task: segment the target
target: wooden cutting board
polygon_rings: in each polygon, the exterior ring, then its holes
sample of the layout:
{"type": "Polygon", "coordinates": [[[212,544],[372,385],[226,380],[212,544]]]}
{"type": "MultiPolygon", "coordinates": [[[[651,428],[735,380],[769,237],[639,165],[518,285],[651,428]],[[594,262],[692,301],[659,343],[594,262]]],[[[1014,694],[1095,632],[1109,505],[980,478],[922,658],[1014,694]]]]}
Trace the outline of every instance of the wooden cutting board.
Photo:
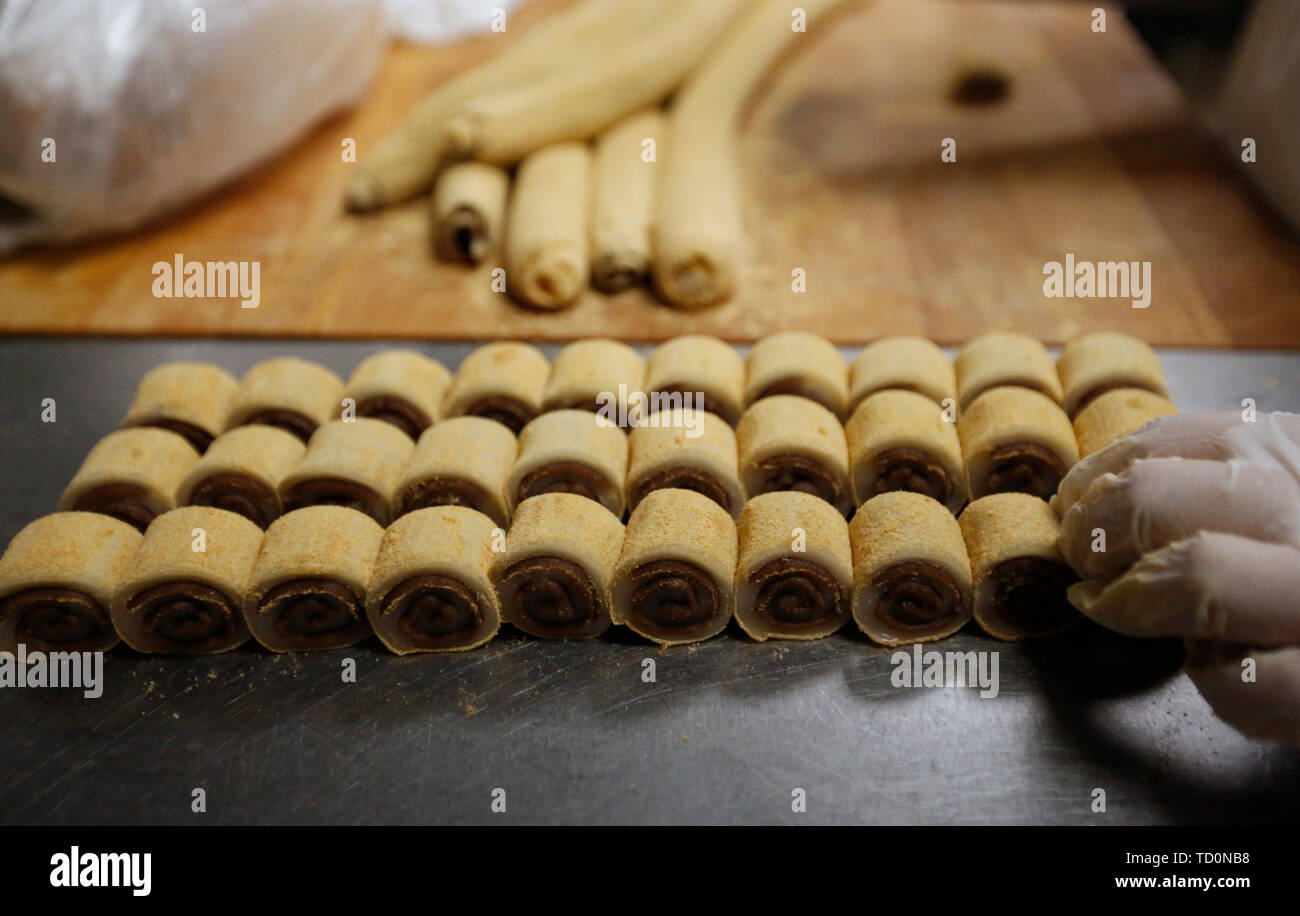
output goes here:
{"type": "Polygon", "coordinates": [[[1056,344],[1086,329],[1118,329],[1160,345],[1300,346],[1300,251],[1295,238],[1248,190],[1215,138],[1189,115],[1175,88],[1113,7],[1104,34],[1091,31],[1092,3],[953,2],[949,0],[889,0],[854,5],[799,44],[756,98],[746,122],[741,153],[751,261],[736,299],[698,314],[671,310],[640,289],[609,297],[588,293],[575,308],[559,314],[530,312],[491,291],[487,269],[470,270],[433,261],[424,200],[363,217],[343,213],[339,193],[351,167],[339,154],[342,138],[355,137],[361,156],[426,90],[489,55],[563,2],[535,0],[513,17],[508,31],[445,49],[395,47],[357,110],[331,119],[271,163],[181,214],[127,237],[0,261],[0,332],[29,333],[564,339],[597,334],[649,341],[693,330],[744,342],[779,329],[808,329],[845,344],[903,332],[954,344],[991,328],[1015,328],[1056,344]],[[152,265],[180,253],[188,260],[259,260],[262,305],[242,310],[234,300],[154,299],[152,265]],[[1135,310],[1128,299],[1047,298],[1042,291],[1044,264],[1071,254],[1080,260],[1151,262],[1151,307],[1135,310]],[[973,66],[1007,77],[1010,92],[1000,104],[961,104],[951,99],[953,83],[973,66]],[[956,162],[940,162],[943,139],[956,140],[956,162]],[[795,270],[806,273],[806,292],[791,290],[795,270]]]}

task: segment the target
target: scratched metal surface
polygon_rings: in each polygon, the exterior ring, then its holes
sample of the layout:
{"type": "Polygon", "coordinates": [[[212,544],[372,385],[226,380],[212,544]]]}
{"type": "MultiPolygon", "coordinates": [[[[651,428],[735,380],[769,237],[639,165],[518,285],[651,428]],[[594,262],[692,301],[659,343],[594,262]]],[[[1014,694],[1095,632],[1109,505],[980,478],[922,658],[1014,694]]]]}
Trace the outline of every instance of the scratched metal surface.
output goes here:
{"type": "MultiPolygon", "coordinates": [[[[391,658],[373,640],[351,650],[285,658],[251,648],[203,659],[149,658],[118,648],[106,658],[104,697],[90,701],[74,691],[0,690],[0,821],[7,823],[122,824],[579,822],[1112,823],[1292,822],[1300,815],[1300,752],[1247,742],[1217,721],[1180,671],[1178,644],[1128,641],[1087,624],[1059,638],[1010,647],[964,631],[941,648],[999,651],[1001,695],[984,700],[972,689],[894,689],[889,654],[848,631],[812,644],[751,644],[734,631],[697,647],[659,651],[620,631],[593,642],[566,644],[529,639],[508,631],[482,650],[454,656],[391,658]],[[357,659],[358,683],[341,683],[340,659],[357,659]],[[1089,811],[1093,788],[1107,790],[1106,814],[1089,811]],[[207,813],[190,813],[191,791],[206,790],[207,813]],[[490,813],[494,788],[506,789],[506,813],[490,813]],[[807,813],[791,812],[794,788],[807,791],[807,813]],[[640,679],[646,658],[656,660],[657,682],[640,679]]],[[[0,528],[5,544],[22,524],[49,510],[91,444],[114,426],[144,370],[168,358],[206,359],[237,372],[274,353],[317,359],[344,373],[379,344],[301,342],[0,340],[0,464],[6,481],[0,528]],[[38,422],[42,397],[56,398],[58,422],[38,422]]],[[[1260,410],[1300,408],[1300,353],[1163,352],[1175,398],[1183,409],[1224,408],[1253,396],[1260,410]]],[[[436,345],[425,349],[454,367],[469,347],[436,345]]]]}

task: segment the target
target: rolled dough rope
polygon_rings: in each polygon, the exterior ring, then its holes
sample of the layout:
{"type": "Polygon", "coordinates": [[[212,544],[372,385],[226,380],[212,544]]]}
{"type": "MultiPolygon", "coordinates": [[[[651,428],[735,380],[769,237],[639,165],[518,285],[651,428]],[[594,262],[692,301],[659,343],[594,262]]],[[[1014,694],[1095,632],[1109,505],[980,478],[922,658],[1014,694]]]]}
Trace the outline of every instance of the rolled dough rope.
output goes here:
{"type": "Polygon", "coordinates": [[[434,247],[436,255],[445,261],[479,263],[494,252],[500,243],[510,177],[503,168],[485,163],[465,162],[450,166],[439,175],[432,200],[434,247]]]}
{"type": "MultiPolygon", "coordinates": [[[[671,304],[690,309],[725,301],[735,290],[742,252],[743,232],[735,136],[742,106],[767,69],[793,41],[804,34],[792,30],[791,3],[764,0],[751,8],[711,50],[707,59],[683,86],[669,115],[668,134],[677,139],[663,161],[655,212],[653,278],[660,295],[671,304]]],[[[843,0],[808,0],[798,4],[805,12],[810,28],[843,0]]]]}
{"type": "Polygon", "coordinates": [[[517,299],[536,308],[555,310],[571,305],[585,287],[589,275],[588,230],[592,156],[585,142],[566,142],[544,147],[527,158],[519,167],[506,230],[504,258],[509,292],[517,299]]]}
{"type": "Polygon", "coordinates": [[[629,116],[606,130],[596,141],[593,168],[593,210],[591,232],[592,264],[592,285],[603,293],[615,293],[641,282],[650,267],[650,225],[658,157],[664,148],[665,122],[662,111],[654,107],[629,116]],[[648,138],[654,140],[656,162],[644,161],[643,143],[648,138]]]}

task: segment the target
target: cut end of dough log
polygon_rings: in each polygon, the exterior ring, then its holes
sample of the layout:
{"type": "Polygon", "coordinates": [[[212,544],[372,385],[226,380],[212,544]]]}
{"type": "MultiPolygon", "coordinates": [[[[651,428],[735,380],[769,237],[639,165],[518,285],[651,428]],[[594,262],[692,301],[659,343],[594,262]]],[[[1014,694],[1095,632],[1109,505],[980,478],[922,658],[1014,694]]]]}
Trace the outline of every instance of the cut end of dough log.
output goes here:
{"type": "Polygon", "coordinates": [[[439,229],[435,239],[435,252],[442,260],[467,262],[476,265],[489,255],[494,247],[488,233],[488,228],[480,214],[468,207],[461,207],[449,214],[439,229]]]}
{"type": "Polygon", "coordinates": [[[580,294],[586,282],[586,263],[582,252],[557,250],[553,248],[530,259],[516,274],[511,276],[511,289],[522,302],[533,307],[550,310],[559,310],[572,305],[580,294]]]}
{"type": "Polygon", "coordinates": [[[720,303],[730,298],[734,292],[734,280],[726,266],[701,253],[697,253],[687,258],[666,260],[657,265],[654,272],[656,285],[662,297],[672,305],[688,309],[701,308],[720,303]]]}
{"type": "Polygon", "coordinates": [[[646,275],[648,267],[644,259],[629,253],[622,254],[608,253],[597,258],[592,267],[592,286],[604,294],[615,294],[639,284],[646,275]]]}

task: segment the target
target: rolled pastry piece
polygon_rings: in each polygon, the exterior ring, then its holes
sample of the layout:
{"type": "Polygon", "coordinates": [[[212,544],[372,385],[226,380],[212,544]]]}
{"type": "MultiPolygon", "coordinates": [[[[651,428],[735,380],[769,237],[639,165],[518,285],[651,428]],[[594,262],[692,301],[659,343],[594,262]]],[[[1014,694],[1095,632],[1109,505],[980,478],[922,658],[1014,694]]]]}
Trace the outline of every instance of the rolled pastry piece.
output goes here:
{"type": "Polygon", "coordinates": [[[915,493],[899,491],[878,495],[860,507],[849,525],[854,571],[852,614],[861,631],[874,641],[888,646],[937,640],[957,632],[972,616],[972,571],[959,523],[941,503],[915,493]]]}
{"type": "Polygon", "coordinates": [[[435,255],[446,261],[470,263],[476,265],[497,251],[501,241],[510,179],[508,173],[498,166],[479,162],[464,162],[449,165],[438,177],[432,199],[434,244],[435,255]]]}
{"type": "Polygon", "coordinates": [[[569,408],[597,411],[604,409],[611,415],[617,409],[618,417],[610,416],[611,421],[625,416],[631,395],[642,391],[645,377],[645,362],[633,348],[619,341],[597,338],[576,341],[565,346],[556,356],[545,388],[544,405],[546,410],[569,408]]]}
{"type": "Polygon", "coordinates": [[[506,482],[517,455],[517,443],[514,435],[501,424],[482,417],[466,416],[445,420],[425,431],[402,472],[396,488],[396,515],[400,516],[424,508],[440,506],[463,506],[485,514],[503,528],[509,521],[509,503],[506,496],[506,482]]]}
{"type": "Polygon", "coordinates": [[[1052,359],[1040,342],[1024,334],[1009,332],[991,332],[972,339],[958,352],[954,360],[959,408],[964,411],[976,397],[990,389],[1002,386],[1017,386],[1040,392],[1059,405],[1063,399],[1061,385],[1052,359]]]}
{"type": "Polygon", "coordinates": [[[266,648],[279,653],[348,647],[368,637],[372,631],[365,607],[366,593],[384,530],[370,517],[347,507],[322,505],[299,509],[276,520],[266,531],[243,606],[246,623],[254,638],[266,648]]]}
{"type": "Polygon", "coordinates": [[[169,430],[151,427],[134,427],[115,431],[104,437],[90,451],[60,499],[59,509],[102,513],[123,521],[143,532],[156,516],[176,507],[176,492],[181,481],[199,458],[199,454],[183,436],[169,430]]]}
{"type": "Polygon", "coordinates": [[[718,416],[733,427],[743,410],[745,401],[745,369],[743,361],[735,349],[720,339],[701,335],[684,335],[665,341],[654,350],[646,366],[645,389],[650,395],[649,410],[666,409],[676,406],[701,408],[718,416]],[[672,403],[677,395],[682,396],[680,405],[672,403]]]}
{"type": "Polygon", "coordinates": [[[664,139],[664,116],[658,108],[650,108],[632,114],[611,126],[597,138],[593,160],[592,285],[603,293],[615,293],[642,282],[649,268],[651,217],[657,162],[643,160],[643,144],[648,138],[656,143],[656,160],[664,139]]]}
{"type": "Polygon", "coordinates": [[[179,361],[162,364],[149,371],[141,378],[135,398],[120,425],[124,427],[148,426],[168,429],[183,436],[200,454],[206,450],[214,438],[226,428],[232,403],[239,383],[229,372],[217,366],[200,362],[179,361]]]}
{"type": "Polygon", "coordinates": [[[159,516],[149,528],[113,596],[110,607],[111,620],[123,640],[134,650],[147,653],[204,654],[224,652],[239,646],[250,636],[241,610],[264,534],[260,528],[241,516],[217,508],[192,506],[175,509],[159,516]]]}
{"type": "Polygon", "coordinates": [[[541,148],[527,157],[517,169],[505,235],[504,254],[508,289],[515,298],[536,308],[555,310],[571,306],[585,287],[589,276],[589,225],[591,189],[591,154],[584,142],[564,142],[541,148]]]}
{"type": "Polygon", "coordinates": [[[370,622],[383,644],[399,656],[416,652],[456,651],[474,648],[489,641],[499,629],[500,611],[497,594],[490,578],[495,521],[468,507],[447,505],[420,509],[398,518],[384,533],[366,602],[370,622]]]}
{"type": "Polygon", "coordinates": [[[627,626],[641,636],[667,646],[705,640],[722,631],[732,617],[735,603],[734,583],[737,555],[736,527],[731,515],[705,496],[689,490],[667,489],[652,491],[630,515],[611,590],[613,622],[627,626]]]}
{"type": "Polygon", "coordinates": [[[625,481],[628,451],[627,436],[620,428],[606,424],[596,415],[587,411],[570,409],[546,412],[531,422],[520,434],[518,456],[507,479],[506,491],[512,513],[525,501],[541,494],[556,493],[574,494],[598,502],[620,519],[625,509],[625,481]]]}
{"type": "Polygon", "coordinates": [[[761,641],[770,638],[817,639],[835,632],[849,619],[854,568],[846,519],[821,499],[800,492],[778,492],[759,495],[746,504],[738,525],[739,557],[736,572],[736,619],[748,636],[761,641]]]}
{"type": "Polygon", "coordinates": [[[955,423],[945,419],[943,408],[926,396],[908,390],[888,389],[875,392],[860,403],[845,428],[849,452],[854,498],[858,505],[881,493],[903,490],[928,496],[942,503],[955,515],[967,501],[967,488],[961,447],[955,423]]]}
{"type": "Polygon", "coordinates": [[[1064,394],[1064,407],[1072,419],[1093,400],[1106,392],[1121,388],[1143,389],[1167,399],[1168,393],[1162,367],[1154,350],[1144,341],[1126,334],[1111,332],[1094,332],[1075,338],[1065,345],[1056,366],[1064,394]]]}
{"type": "Polygon", "coordinates": [[[353,421],[333,420],[322,424],[312,436],[303,457],[283,480],[280,487],[281,501],[286,512],[314,505],[332,505],[343,506],[365,513],[381,525],[387,525],[393,516],[393,503],[399,476],[416,447],[402,431],[380,420],[362,418],[353,421]]]}
{"type": "Polygon", "coordinates": [[[1039,392],[1020,387],[1009,386],[990,389],[974,400],[958,419],[957,430],[961,444],[971,498],[976,499],[992,493],[1019,492],[1047,499],[1054,494],[1061,480],[1078,459],[1078,448],[1069,420],[1058,404],[1039,392]]]}
{"type": "MultiPolygon", "coordinates": [[[[355,400],[355,415],[385,421],[402,430],[413,440],[418,439],[421,433],[440,418],[443,397],[451,381],[451,375],[441,363],[412,350],[394,349],[379,352],[363,360],[351,374],[341,397],[355,400]]],[[[335,410],[333,415],[338,416],[341,410],[335,410]]]]}
{"type": "Polygon", "coordinates": [[[751,404],[763,398],[775,395],[798,395],[817,402],[839,417],[845,416],[848,400],[848,372],[844,359],[836,347],[820,336],[804,332],[783,332],[766,337],[757,342],[747,358],[746,403],[751,404]]]}
{"type": "Polygon", "coordinates": [[[504,619],[530,635],[551,638],[587,638],[601,635],[610,626],[610,588],[625,534],[620,520],[598,503],[571,493],[546,493],[518,505],[506,539],[506,550],[496,555],[491,574],[504,619]]]}
{"type": "Polygon", "coordinates": [[[482,416],[499,422],[516,434],[542,410],[543,395],[551,366],[540,350],[528,344],[516,342],[498,342],[481,346],[466,356],[457,370],[443,403],[443,416],[482,416]]]}
{"type": "Polygon", "coordinates": [[[279,357],[257,363],[247,371],[241,380],[232,406],[227,428],[253,424],[264,424],[284,429],[306,442],[318,426],[337,414],[343,391],[343,382],[335,373],[316,363],[292,357],[279,357]]]}
{"type": "Polygon", "coordinates": [[[956,400],[956,384],[954,366],[940,348],[928,339],[912,336],[897,336],[880,339],[864,347],[850,365],[849,400],[851,410],[874,392],[891,389],[900,389],[918,393],[940,404],[946,399],[956,400]]]}
{"type": "Polygon", "coordinates": [[[1179,410],[1166,397],[1139,388],[1119,388],[1110,390],[1087,402],[1074,419],[1073,426],[1081,459],[1101,450],[1114,441],[1138,429],[1156,417],[1176,414],[1179,410]]]}
{"type": "Polygon", "coordinates": [[[707,497],[735,518],[739,516],[745,501],[739,475],[736,440],[733,430],[719,417],[702,410],[678,409],[655,413],[642,425],[635,427],[628,436],[629,452],[627,479],[628,504],[633,511],[652,492],[662,489],[678,489],[694,491],[707,497]]]}
{"type": "Polygon", "coordinates": [[[107,651],[120,642],[109,615],[111,599],[142,540],[141,534],[125,522],[103,515],[84,512],[60,512],[34,520],[17,533],[0,558],[0,650],[16,654],[21,643],[30,651],[107,651]]]}
{"type": "Polygon", "coordinates": [[[1076,623],[1080,616],[1067,599],[1067,588],[1078,580],[1058,549],[1059,520],[1045,502],[1023,493],[998,493],[971,502],[959,519],[974,579],[974,618],[987,633],[1004,641],[1057,633],[1076,623]]]}
{"type": "Polygon", "coordinates": [[[853,506],[848,470],[848,453],[844,430],[833,414],[818,403],[793,395],[777,395],[755,402],[742,416],[736,429],[742,485],[749,500],[762,493],[793,490],[812,494],[828,502],[847,517],[853,506]]]}
{"type": "Polygon", "coordinates": [[[243,516],[264,529],[283,513],[279,490],[284,479],[302,458],[307,448],[298,438],[282,429],[258,424],[232,429],[218,437],[202,458],[192,466],[177,489],[177,502],[182,505],[212,506],[243,516]]]}

